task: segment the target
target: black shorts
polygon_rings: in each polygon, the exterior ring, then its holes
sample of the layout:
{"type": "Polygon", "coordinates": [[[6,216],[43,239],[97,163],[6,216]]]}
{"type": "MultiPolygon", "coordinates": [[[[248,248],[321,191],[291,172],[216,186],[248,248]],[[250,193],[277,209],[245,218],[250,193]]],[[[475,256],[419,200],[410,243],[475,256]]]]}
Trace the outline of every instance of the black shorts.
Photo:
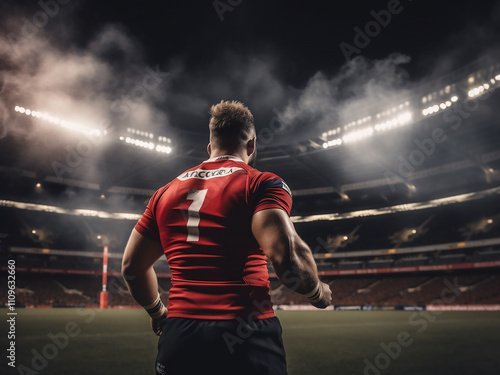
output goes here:
{"type": "Polygon", "coordinates": [[[162,333],[158,343],[158,354],[155,367],[157,375],[199,375],[203,374],[232,375],[287,375],[286,361],[282,338],[282,328],[277,317],[247,321],[240,318],[233,320],[208,320],[181,318],[168,318],[161,322],[162,333]]]}

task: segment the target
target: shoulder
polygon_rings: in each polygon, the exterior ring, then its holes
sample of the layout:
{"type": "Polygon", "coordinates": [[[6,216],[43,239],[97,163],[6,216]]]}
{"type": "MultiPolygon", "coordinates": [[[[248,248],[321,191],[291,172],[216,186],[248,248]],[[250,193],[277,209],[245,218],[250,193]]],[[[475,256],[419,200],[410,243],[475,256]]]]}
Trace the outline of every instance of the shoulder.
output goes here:
{"type": "Polygon", "coordinates": [[[273,173],[269,172],[262,172],[252,168],[251,175],[251,184],[253,188],[252,190],[256,191],[269,188],[280,188],[284,190],[291,196],[292,196],[291,190],[284,180],[279,176],[273,173]]]}
{"type": "Polygon", "coordinates": [[[149,201],[148,206],[150,206],[150,208],[154,209],[162,195],[168,190],[173,181],[172,181],[155,191],[151,197],[149,201]]]}

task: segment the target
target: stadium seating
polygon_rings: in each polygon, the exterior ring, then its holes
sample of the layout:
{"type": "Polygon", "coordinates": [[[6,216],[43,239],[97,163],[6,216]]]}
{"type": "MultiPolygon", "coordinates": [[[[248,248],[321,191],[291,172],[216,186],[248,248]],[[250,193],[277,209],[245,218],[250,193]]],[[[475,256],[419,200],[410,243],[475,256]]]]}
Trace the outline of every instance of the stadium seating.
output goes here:
{"type": "MultiPolygon", "coordinates": [[[[400,212],[387,215],[361,217],[344,220],[295,223],[296,229],[313,250],[323,279],[331,283],[334,293],[334,302],[337,306],[360,305],[378,306],[427,304],[438,298],[446,280],[458,279],[463,288],[456,301],[465,304],[492,304],[500,302],[500,279],[495,272],[498,266],[481,270],[410,272],[390,273],[379,271],[396,267],[405,270],[410,268],[460,265],[481,262],[498,262],[500,258],[500,245],[464,246],[465,242],[500,238],[500,227],[494,198],[485,198],[479,203],[474,201],[419,211],[400,212]],[[399,244],[394,242],[394,233],[410,228],[417,228],[423,224],[423,232],[399,244]],[[354,232],[356,237],[337,247],[332,247],[336,237],[354,232]],[[429,246],[426,250],[400,254],[389,249],[419,248],[429,246]],[[476,223],[491,217],[491,224],[477,230],[468,230],[476,223]],[[445,248],[432,248],[441,244],[456,244],[445,248]],[[362,251],[371,251],[367,256],[357,256],[362,251]],[[372,251],[387,249],[383,254],[372,251]],[[365,275],[354,275],[361,270],[365,275]]],[[[0,207],[0,215],[10,218],[0,223],[0,259],[3,265],[12,258],[22,270],[18,274],[18,303],[27,306],[96,306],[101,288],[102,250],[104,245],[108,245],[110,250],[108,269],[111,274],[108,286],[110,306],[135,305],[119,275],[123,250],[135,220],[120,220],[81,215],[70,215],[0,207]],[[74,292],[67,294],[61,286],[74,292]]],[[[72,194],[69,188],[58,192],[49,189],[43,194],[27,193],[25,198],[33,202],[75,208],[84,203],[89,208],[141,213],[147,200],[143,197],[112,194],[103,199],[94,193],[82,189],[72,194]],[[77,193],[82,200],[75,201],[69,198],[77,193]]],[[[271,278],[271,295],[276,305],[308,304],[305,298],[281,286],[279,280],[271,278]]],[[[166,261],[162,260],[155,265],[162,289],[168,294],[170,272],[166,261]]],[[[5,198],[15,199],[23,191],[21,182],[2,187],[5,198]]],[[[0,295],[0,305],[7,303],[4,289],[0,295]]]]}

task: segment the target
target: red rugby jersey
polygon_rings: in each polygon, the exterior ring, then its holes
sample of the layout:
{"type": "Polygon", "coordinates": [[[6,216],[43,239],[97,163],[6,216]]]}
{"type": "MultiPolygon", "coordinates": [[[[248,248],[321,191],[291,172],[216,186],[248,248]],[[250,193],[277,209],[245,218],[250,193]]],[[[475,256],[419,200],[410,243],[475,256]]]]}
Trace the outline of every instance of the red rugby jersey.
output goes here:
{"type": "Polygon", "coordinates": [[[234,319],[240,316],[251,316],[255,318],[268,318],[274,316],[269,294],[269,281],[265,255],[252,234],[251,221],[253,214],[263,209],[278,208],[285,210],[289,216],[292,202],[290,189],[282,179],[272,173],[257,171],[235,156],[225,156],[205,161],[200,165],[188,170],[160,189],[152,196],[143,216],[134,228],[144,236],[161,242],[172,273],[170,294],[168,304],[168,317],[180,317],[204,319],[234,319]]]}

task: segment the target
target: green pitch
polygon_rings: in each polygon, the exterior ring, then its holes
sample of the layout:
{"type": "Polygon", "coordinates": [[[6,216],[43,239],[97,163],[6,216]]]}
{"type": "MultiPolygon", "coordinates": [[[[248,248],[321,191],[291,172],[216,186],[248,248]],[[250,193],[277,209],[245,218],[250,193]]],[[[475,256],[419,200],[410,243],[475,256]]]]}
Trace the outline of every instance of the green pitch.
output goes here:
{"type": "MultiPolygon", "coordinates": [[[[312,311],[308,312],[278,311],[282,326],[290,375],[350,374],[403,374],[407,375],[480,374],[500,374],[500,313],[472,312],[417,313],[409,312],[354,312],[312,311]]],[[[143,310],[44,309],[32,310],[18,309],[15,330],[16,365],[24,365],[14,370],[6,364],[10,361],[2,354],[0,374],[83,374],[87,375],[144,374],[153,374],[157,337],[150,331],[148,318],[143,310]]],[[[0,309],[2,325],[2,352],[8,352],[6,309],[0,309]]]]}

